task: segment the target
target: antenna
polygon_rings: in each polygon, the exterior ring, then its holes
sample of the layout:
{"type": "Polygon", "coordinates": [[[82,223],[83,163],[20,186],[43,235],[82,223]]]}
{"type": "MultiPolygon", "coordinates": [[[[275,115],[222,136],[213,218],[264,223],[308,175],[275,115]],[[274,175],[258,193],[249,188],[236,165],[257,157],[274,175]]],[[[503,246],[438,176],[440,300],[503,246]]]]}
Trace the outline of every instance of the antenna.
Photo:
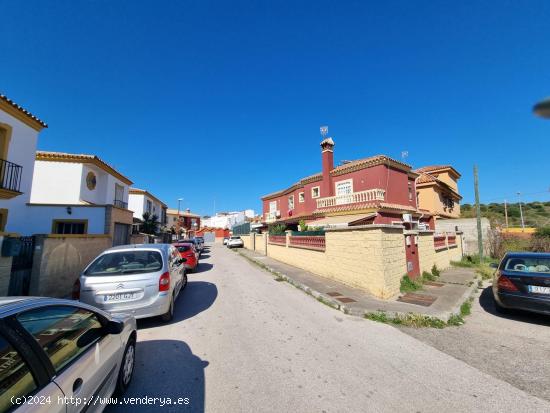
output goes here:
{"type": "Polygon", "coordinates": [[[324,139],[328,133],[328,126],[321,126],[320,128],[320,132],[323,138],[324,139]]]}
{"type": "Polygon", "coordinates": [[[406,151],[402,151],[401,153],[401,157],[404,162],[409,155],[409,152],[405,150],[406,151]]]}

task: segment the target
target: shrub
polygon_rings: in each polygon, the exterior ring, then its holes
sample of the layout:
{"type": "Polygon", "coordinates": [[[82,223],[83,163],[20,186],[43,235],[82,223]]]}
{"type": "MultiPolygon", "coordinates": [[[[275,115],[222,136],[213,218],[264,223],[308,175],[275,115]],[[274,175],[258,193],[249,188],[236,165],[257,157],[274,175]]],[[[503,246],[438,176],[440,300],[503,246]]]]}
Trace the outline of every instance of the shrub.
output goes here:
{"type": "Polygon", "coordinates": [[[274,224],[269,226],[269,234],[274,235],[285,235],[286,227],[284,224],[274,224]]]}
{"type": "Polygon", "coordinates": [[[431,270],[432,275],[435,277],[439,277],[440,275],[440,271],[435,264],[434,264],[431,270]]]}
{"type": "Polygon", "coordinates": [[[401,280],[400,291],[404,293],[409,292],[415,291],[421,288],[422,287],[422,283],[418,281],[412,279],[407,275],[405,275],[401,280]]]}
{"type": "Polygon", "coordinates": [[[303,219],[299,221],[299,227],[301,232],[304,232],[308,230],[308,226],[305,221],[303,219]]]}
{"type": "Polygon", "coordinates": [[[422,274],[422,279],[425,281],[434,281],[436,278],[432,273],[425,271],[422,274]]]}
{"type": "Polygon", "coordinates": [[[550,252],[550,227],[539,227],[536,231],[531,240],[531,250],[537,252],[550,252]]]}

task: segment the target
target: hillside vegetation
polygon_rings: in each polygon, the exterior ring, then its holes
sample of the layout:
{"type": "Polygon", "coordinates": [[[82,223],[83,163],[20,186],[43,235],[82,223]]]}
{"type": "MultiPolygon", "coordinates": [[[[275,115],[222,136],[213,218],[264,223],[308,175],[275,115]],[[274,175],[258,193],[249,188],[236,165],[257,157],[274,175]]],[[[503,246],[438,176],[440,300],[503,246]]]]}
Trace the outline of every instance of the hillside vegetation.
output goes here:
{"type": "MultiPolygon", "coordinates": [[[[532,227],[546,227],[550,226],[550,202],[531,202],[522,204],[525,226],[532,227]]],[[[481,216],[490,219],[492,225],[505,225],[505,209],[503,203],[492,203],[488,204],[480,204],[481,216]]],[[[508,223],[510,227],[517,227],[521,226],[520,210],[519,203],[507,204],[508,214],[508,223]]],[[[469,204],[463,204],[461,207],[461,218],[471,218],[476,216],[475,205],[469,204]]]]}

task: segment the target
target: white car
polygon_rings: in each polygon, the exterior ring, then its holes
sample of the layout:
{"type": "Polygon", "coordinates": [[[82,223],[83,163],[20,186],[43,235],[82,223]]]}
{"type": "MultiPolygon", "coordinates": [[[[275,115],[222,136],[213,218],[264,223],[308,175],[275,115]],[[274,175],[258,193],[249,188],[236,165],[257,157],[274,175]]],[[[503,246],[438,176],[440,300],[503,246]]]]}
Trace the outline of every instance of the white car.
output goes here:
{"type": "Polygon", "coordinates": [[[240,248],[244,247],[244,243],[242,239],[238,236],[231,236],[227,242],[227,247],[230,248],[240,248]]]}

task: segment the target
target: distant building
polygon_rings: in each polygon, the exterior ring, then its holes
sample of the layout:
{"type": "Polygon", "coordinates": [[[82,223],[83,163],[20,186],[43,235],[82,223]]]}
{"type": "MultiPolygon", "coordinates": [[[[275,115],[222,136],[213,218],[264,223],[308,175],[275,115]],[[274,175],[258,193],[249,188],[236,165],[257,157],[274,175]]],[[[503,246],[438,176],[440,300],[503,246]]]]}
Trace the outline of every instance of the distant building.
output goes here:
{"type": "Polygon", "coordinates": [[[143,219],[143,214],[147,211],[151,216],[155,215],[157,217],[159,224],[159,230],[167,225],[167,205],[155,196],[147,191],[142,189],[134,188],[129,188],[129,209],[133,211],[134,223],[135,232],[140,232],[140,224],[143,219]]]}
{"type": "Polygon", "coordinates": [[[221,212],[216,214],[215,216],[204,218],[203,219],[202,223],[204,227],[220,228],[229,229],[233,228],[233,226],[238,225],[251,220],[254,218],[254,210],[250,209],[246,209],[248,210],[229,212],[221,212]]]}
{"type": "Polygon", "coordinates": [[[167,227],[171,229],[174,234],[180,235],[184,237],[194,236],[196,232],[200,229],[201,225],[201,220],[200,215],[195,214],[191,213],[190,209],[179,211],[175,209],[167,209],[167,227]]]}
{"type": "Polygon", "coordinates": [[[436,165],[434,166],[426,166],[415,170],[419,175],[416,183],[416,187],[419,209],[427,211],[437,218],[460,218],[460,202],[462,198],[458,191],[458,181],[461,176],[451,165],[436,165]]]}

